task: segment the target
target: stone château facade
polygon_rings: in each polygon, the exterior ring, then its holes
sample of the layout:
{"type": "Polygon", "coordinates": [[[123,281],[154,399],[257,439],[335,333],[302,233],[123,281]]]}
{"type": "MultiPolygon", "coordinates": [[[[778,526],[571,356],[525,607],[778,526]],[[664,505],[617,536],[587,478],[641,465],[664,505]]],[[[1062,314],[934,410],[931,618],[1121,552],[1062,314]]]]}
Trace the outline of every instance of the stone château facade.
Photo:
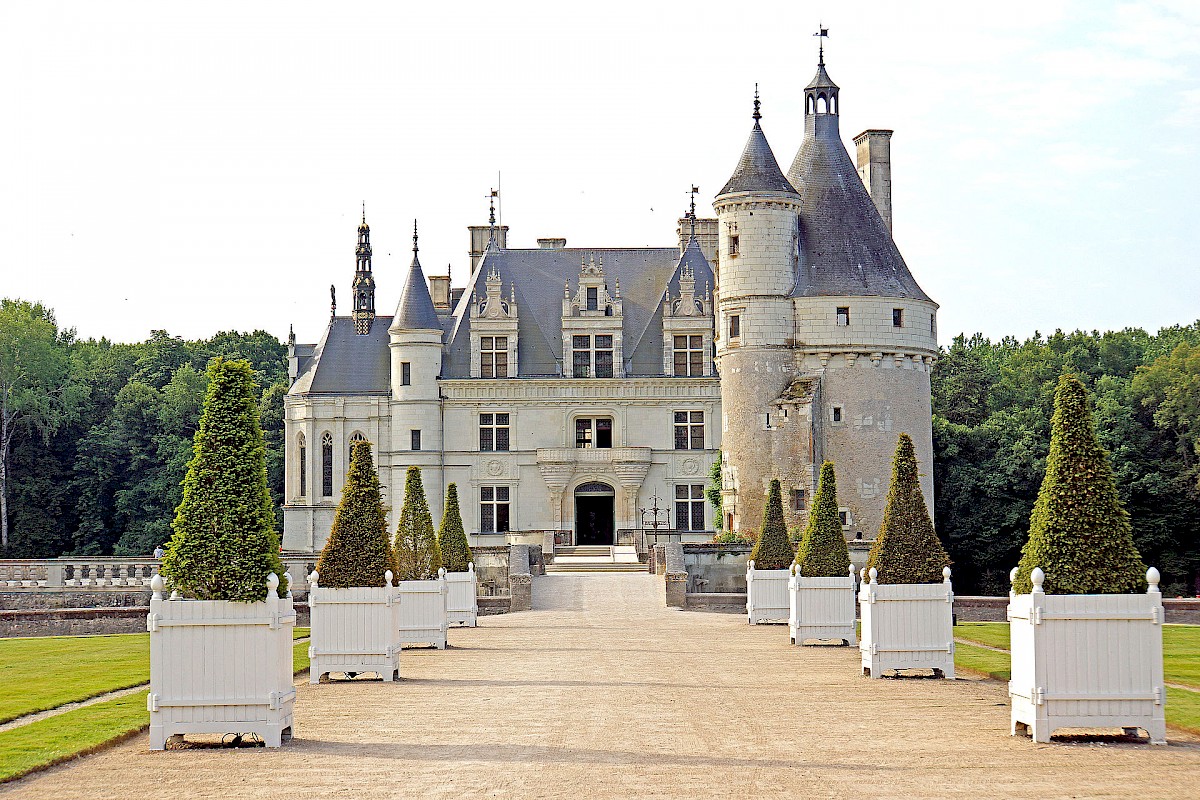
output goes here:
{"type": "Polygon", "coordinates": [[[567,248],[564,239],[540,239],[538,249],[508,248],[506,226],[471,226],[471,276],[465,287],[451,289],[449,277],[424,275],[414,226],[413,257],[394,316],[376,316],[369,225],[359,225],[351,316],[332,315],[321,341],[311,346],[289,341],[291,388],[286,399],[285,548],[319,550],[328,536],[353,440],[362,437],[374,443],[386,496],[397,515],[406,467],[420,465],[434,518],[439,519],[446,484],[457,481],[465,525],[470,532],[554,531],[577,544],[612,544],[621,530],[649,527],[653,505],[665,511],[658,521],[705,539],[719,522],[732,529],[758,528],[769,480],[782,479],[791,525],[803,524],[822,459],[836,461],[847,538],[872,539],[879,528],[896,436],[907,431],[916,442],[926,500],[932,508],[930,372],[936,355],[936,305],[913,280],[890,235],[890,131],[868,130],[855,139],[860,163],[852,163],[838,131],[839,88],[829,79],[822,56],[815,79],[805,88],[805,138],[787,175],[781,170],[762,131],[757,96],[751,136],[731,178],[715,199],[716,219],[697,219],[694,208],[681,220],[677,248],[567,248]],[[702,493],[719,449],[723,451],[723,519],[716,520],[702,493]]]}

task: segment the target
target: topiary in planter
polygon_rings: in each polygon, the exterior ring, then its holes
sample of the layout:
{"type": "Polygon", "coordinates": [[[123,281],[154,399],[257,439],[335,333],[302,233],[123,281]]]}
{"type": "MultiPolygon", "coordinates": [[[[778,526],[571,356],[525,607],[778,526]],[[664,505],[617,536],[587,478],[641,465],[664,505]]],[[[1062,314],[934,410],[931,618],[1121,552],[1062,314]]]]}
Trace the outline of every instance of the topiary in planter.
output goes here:
{"type": "Polygon", "coordinates": [[[254,602],[266,600],[268,575],[275,573],[280,579],[278,590],[281,597],[287,590],[274,523],[274,509],[266,483],[265,446],[259,419],[258,392],[250,365],[245,360],[227,361],[218,357],[211,362],[207,371],[208,388],[193,445],[193,454],[183,481],[183,495],[172,524],[173,535],[162,561],[161,573],[170,588],[186,598],[254,602]]]}
{"type": "Polygon", "coordinates": [[[357,441],[352,443],[350,465],[329,538],[322,551],[316,567],[320,577],[320,585],[326,588],[385,587],[385,571],[399,572],[387,529],[386,510],[382,501],[379,479],[373,460],[370,442],[357,441]]]}
{"type": "Polygon", "coordinates": [[[466,572],[473,559],[461,517],[456,483],[451,482],[447,487],[446,505],[438,532],[438,543],[444,566],[448,572],[466,572]]]}
{"type": "Polygon", "coordinates": [[[782,506],[780,483],[776,478],[770,482],[767,502],[764,512],[762,529],[750,556],[750,560],[754,561],[755,569],[767,570],[788,568],[793,561],[794,553],[788,537],[782,506]]]}
{"type": "Polygon", "coordinates": [[[442,562],[440,550],[436,539],[419,468],[411,465],[407,470],[404,498],[395,539],[395,550],[398,563],[397,580],[428,580],[437,578],[442,562]]]}
{"type": "Polygon", "coordinates": [[[1102,594],[1146,591],[1146,568],[1133,541],[1129,516],[1121,505],[1107,452],[1097,443],[1087,391],[1076,377],[1064,374],[1057,385],[1051,428],[1051,440],[1045,475],[1031,515],[1029,538],[1023,549],[1014,588],[1017,593],[1030,593],[1032,568],[1040,567],[1045,574],[1043,589],[1047,594],[1102,594]]]}
{"type": "Polygon", "coordinates": [[[796,560],[799,574],[805,577],[844,577],[848,572],[850,561],[847,544],[842,530],[837,499],[834,462],[826,461],[822,466],[816,493],[807,524],[797,552],[796,560]]]}
{"type": "Polygon", "coordinates": [[[893,472],[880,533],[868,556],[867,569],[874,568],[878,570],[877,581],[881,584],[908,584],[941,582],[943,578],[942,570],[951,562],[935,531],[919,484],[917,462],[912,440],[907,433],[901,433],[893,462],[893,472]]]}

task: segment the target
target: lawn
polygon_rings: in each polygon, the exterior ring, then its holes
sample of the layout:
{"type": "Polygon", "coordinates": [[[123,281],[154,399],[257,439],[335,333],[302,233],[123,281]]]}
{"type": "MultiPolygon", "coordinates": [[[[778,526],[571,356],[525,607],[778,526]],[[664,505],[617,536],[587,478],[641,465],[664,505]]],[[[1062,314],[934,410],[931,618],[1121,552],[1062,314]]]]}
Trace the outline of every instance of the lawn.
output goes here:
{"type": "MultiPolygon", "coordinates": [[[[954,629],[956,638],[1006,650],[1002,652],[959,642],[955,649],[955,668],[972,671],[995,679],[1007,681],[1010,677],[1009,648],[1009,623],[961,623],[954,629]]],[[[1164,674],[1167,682],[1193,687],[1200,690],[1200,626],[1188,625],[1164,625],[1164,674]]],[[[1166,714],[1168,724],[1200,734],[1200,691],[1167,687],[1168,698],[1166,714]]]]}
{"type": "Polygon", "coordinates": [[[79,637],[56,637],[0,639],[0,685],[21,688],[17,691],[0,693],[0,723],[20,716],[57,707],[66,703],[79,701],[120,689],[139,685],[149,680],[149,634],[123,634],[79,637]]]}

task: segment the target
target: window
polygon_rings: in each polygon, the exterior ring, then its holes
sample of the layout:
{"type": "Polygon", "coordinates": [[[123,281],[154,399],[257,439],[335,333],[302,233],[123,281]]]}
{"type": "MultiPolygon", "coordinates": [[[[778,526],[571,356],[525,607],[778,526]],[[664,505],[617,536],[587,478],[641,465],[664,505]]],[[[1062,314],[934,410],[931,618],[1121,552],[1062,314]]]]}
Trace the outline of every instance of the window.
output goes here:
{"type": "Polygon", "coordinates": [[[354,443],[362,441],[366,442],[366,437],[360,432],[355,432],[350,438],[348,452],[347,450],[348,456],[347,463],[348,463],[353,454],[354,443]]]}
{"type": "Polygon", "coordinates": [[[410,362],[401,362],[401,385],[411,385],[411,366],[410,362]]]}
{"type": "Polygon", "coordinates": [[[892,311],[892,323],[895,328],[903,327],[903,308],[894,308],[892,311]]]}
{"type": "Polygon", "coordinates": [[[588,287],[586,290],[586,310],[591,311],[598,311],[598,287],[588,287]]]}
{"type": "Polygon", "coordinates": [[[325,432],[322,436],[322,497],[331,497],[333,494],[333,443],[332,436],[329,432],[325,432]]]}
{"type": "Polygon", "coordinates": [[[837,307],[836,311],[837,323],[838,326],[849,326],[850,322],[850,311],[849,307],[837,307]]]}
{"type": "Polygon", "coordinates": [[[614,337],[610,335],[572,335],[572,376],[577,377],[586,377],[611,378],[614,374],[614,337]]]}
{"type": "Polygon", "coordinates": [[[701,483],[691,485],[676,485],[675,490],[676,499],[675,520],[675,529],[680,530],[691,530],[696,531],[705,530],[705,511],[704,488],[701,483]]]}
{"type": "Polygon", "coordinates": [[[481,340],[481,378],[508,378],[508,361],[507,336],[483,336],[481,340]]]}
{"type": "Polygon", "coordinates": [[[740,315],[731,315],[729,318],[729,338],[740,338],[740,315]]]}
{"type": "Polygon", "coordinates": [[[510,448],[510,430],[509,425],[510,415],[506,413],[481,413],[479,419],[480,430],[479,431],[480,451],[488,452],[495,451],[507,452],[510,448]]]}
{"type": "Polygon", "coordinates": [[[507,532],[510,528],[510,488],[506,486],[481,486],[480,491],[480,532],[485,533],[507,532]]]}
{"type": "Polygon", "coordinates": [[[731,235],[729,238],[729,256],[737,256],[740,252],[740,237],[737,235],[731,235]]]}
{"type": "Polygon", "coordinates": [[[421,450],[421,430],[417,429],[411,429],[411,450],[416,451],[421,450]]]}
{"type": "Polygon", "coordinates": [[[791,490],[791,505],[793,513],[803,511],[807,508],[806,501],[806,490],[802,488],[791,490]]]}
{"type": "Polygon", "coordinates": [[[299,496],[304,497],[307,495],[307,481],[306,440],[303,433],[299,433],[297,440],[298,449],[299,487],[299,496]]]}
{"type": "Polygon", "coordinates": [[[689,449],[700,450],[704,449],[703,411],[676,411],[674,415],[675,449],[680,450],[685,450],[689,449]]]}
{"type": "Polygon", "coordinates": [[[843,528],[850,528],[853,524],[853,519],[850,510],[847,508],[843,507],[839,509],[839,517],[840,523],[843,528]]]}
{"type": "Polygon", "coordinates": [[[576,419],[576,448],[612,448],[612,436],[613,422],[611,418],[584,419],[576,419]]]}
{"type": "Polygon", "coordinates": [[[696,377],[703,376],[704,370],[703,335],[677,335],[673,337],[674,357],[674,376],[685,377],[696,377]]]}
{"type": "Polygon", "coordinates": [[[839,405],[834,405],[831,410],[831,421],[834,423],[841,423],[843,420],[843,407],[839,405]]]}

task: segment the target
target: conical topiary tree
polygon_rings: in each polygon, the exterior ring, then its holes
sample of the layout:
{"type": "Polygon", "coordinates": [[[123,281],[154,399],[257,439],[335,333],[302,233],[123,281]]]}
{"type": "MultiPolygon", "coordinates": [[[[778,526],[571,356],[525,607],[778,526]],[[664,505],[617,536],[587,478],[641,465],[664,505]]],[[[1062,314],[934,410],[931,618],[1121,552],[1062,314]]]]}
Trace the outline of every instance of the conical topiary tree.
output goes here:
{"type": "Polygon", "coordinates": [[[766,507],[764,511],[762,528],[749,560],[755,561],[755,569],[784,569],[789,567],[793,560],[794,554],[788,535],[784,518],[781,496],[780,482],[774,478],[770,483],[766,507]]]}
{"type": "Polygon", "coordinates": [[[465,572],[473,561],[473,557],[468,542],[461,516],[456,483],[451,482],[447,487],[446,505],[438,532],[438,544],[444,566],[448,572],[465,572]]]}
{"type": "Polygon", "coordinates": [[[409,466],[406,475],[404,499],[395,539],[395,550],[398,563],[398,580],[427,580],[436,578],[442,565],[442,561],[422,481],[420,467],[409,466]]]}
{"type": "Polygon", "coordinates": [[[952,563],[935,531],[919,484],[917,461],[912,440],[908,434],[901,432],[894,458],[892,476],[880,533],[868,556],[867,569],[875,568],[878,572],[877,581],[882,584],[907,584],[939,582],[943,580],[942,569],[952,563]]]}
{"type": "Polygon", "coordinates": [[[322,551],[316,567],[320,586],[329,588],[380,587],[385,585],[385,572],[389,570],[396,576],[398,567],[387,528],[386,511],[382,501],[379,479],[373,460],[370,442],[357,441],[352,443],[350,465],[329,538],[322,551]]]}
{"type": "Polygon", "coordinates": [[[1045,475],[1031,515],[1029,538],[1023,548],[1014,588],[1019,594],[1031,591],[1031,571],[1038,566],[1045,572],[1044,591],[1051,594],[1091,594],[1146,591],[1146,568],[1133,541],[1129,516],[1120,502],[1108,454],[1097,442],[1087,391],[1076,377],[1064,374],[1057,385],[1051,428],[1051,440],[1045,475]]]}
{"type": "Polygon", "coordinates": [[[258,392],[249,362],[214,358],[207,370],[208,388],[193,445],[193,454],[183,481],[183,494],[172,525],[173,535],[162,561],[161,574],[171,589],[193,599],[254,602],[265,600],[269,573],[279,576],[281,596],[287,588],[274,525],[274,510],[266,483],[265,446],[259,419],[258,392]]]}
{"type": "Polygon", "coordinates": [[[833,462],[827,461],[822,466],[817,489],[803,536],[799,545],[796,560],[799,574],[805,577],[842,577],[848,574],[850,562],[848,549],[841,525],[837,500],[835,468],[833,462]]]}

